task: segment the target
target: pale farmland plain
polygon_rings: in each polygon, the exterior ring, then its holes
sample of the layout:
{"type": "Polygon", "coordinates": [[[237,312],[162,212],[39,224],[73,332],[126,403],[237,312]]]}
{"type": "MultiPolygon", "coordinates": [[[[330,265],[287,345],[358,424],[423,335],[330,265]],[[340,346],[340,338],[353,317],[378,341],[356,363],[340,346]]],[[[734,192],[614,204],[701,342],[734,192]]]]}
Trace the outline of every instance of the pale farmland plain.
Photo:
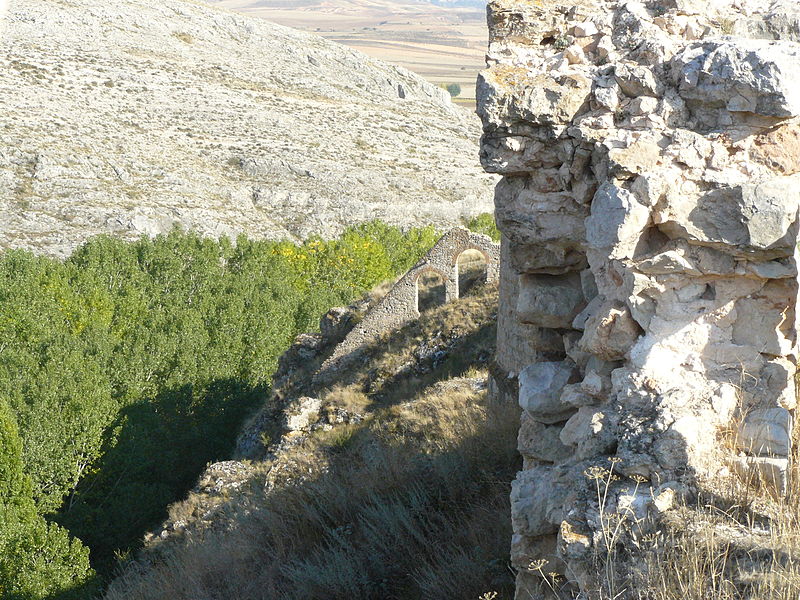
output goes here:
{"type": "Polygon", "coordinates": [[[484,65],[484,55],[487,42],[484,4],[479,0],[433,3],[402,0],[209,0],[212,4],[302,30],[314,32],[324,37],[354,48],[376,58],[402,66],[419,74],[438,86],[458,83],[462,91],[455,101],[469,108],[474,107],[475,81],[478,72],[484,65]]]}

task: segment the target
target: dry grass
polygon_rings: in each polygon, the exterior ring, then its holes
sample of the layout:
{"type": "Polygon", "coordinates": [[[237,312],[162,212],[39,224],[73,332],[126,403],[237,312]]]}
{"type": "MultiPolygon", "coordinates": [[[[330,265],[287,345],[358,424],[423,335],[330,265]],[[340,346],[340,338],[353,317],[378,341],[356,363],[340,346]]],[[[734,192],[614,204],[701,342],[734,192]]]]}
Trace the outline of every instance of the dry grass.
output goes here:
{"type": "MultiPolygon", "coordinates": [[[[213,525],[156,546],[129,564],[107,593],[107,599],[145,600],[278,599],[289,600],[475,598],[494,591],[498,600],[513,597],[513,574],[508,565],[511,533],[508,498],[510,482],[521,464],[515,448],[519,408],[492,403],[485,390],[485,357],[492,355],[494,340],[492,323],[497,291],[483,290],[471,297],[449,304],[390,335],[368,351],[365,360],[327,388],[318,390],[293,383],[291,388],[322,398],[324,410],[342,409],[363,415],[363,420],[316,430],[273,462],[253,465],[252,479],[217,510],[213,525]],[[446,350],[438,361],[429,351],[446,350]]],[[[185,517],[191,510],[174,508],[175,516],[185,517]]],[[[189,498],[189,508],[200,504],[189,498]]]]}
{"type": "MultiPolygon", "coordinates": [[[[724,493],[701,497],[667,512],[659,519],[637,518],[632,514],[604,513],[604,491],[608,482],[614,478],[613,468],[596,481],[603,534],[596,546],[593,558],[597,587],[582,597],[593,600],[797,600],[800,596],[800,490],[796,486],[786,498],[776,499],[761,483],[740,481],[732,484],[724,493]]],[[[541,592],[543,598],[571,599],[577,597],[561,580],[545,577],[541,592]]]]}
{"type": "Polygon", "coordinates": [[[510,594],[511,577],[506,565],[510,535],[508,519],[508,484],[518,466],[514,443],[519,417],[515,407],[490,405],[485,393],[475,389],[475,380],[464,379],[436,385],[411,402],[391,406],[360,425],[347,425],[317,434],[295,452],[295,469],[313,473],[301,484],[281,486],[247,503],[247,509],[236,514],[229,528],[213,531],[164,553],[149,569],[142,570],[142,564],[131,565],[110,591],[107,598],[145,599],[280,598],[314,599],[391,598],[475,598],[490,589],[510,594]]]}

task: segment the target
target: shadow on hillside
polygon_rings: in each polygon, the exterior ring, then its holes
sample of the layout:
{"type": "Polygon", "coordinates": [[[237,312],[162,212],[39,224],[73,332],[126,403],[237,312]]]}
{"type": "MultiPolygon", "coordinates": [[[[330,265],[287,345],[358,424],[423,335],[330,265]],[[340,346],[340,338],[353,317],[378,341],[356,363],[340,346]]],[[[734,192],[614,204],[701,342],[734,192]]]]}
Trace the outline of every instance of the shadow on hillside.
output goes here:
{"type": "Polygon", "coordinates": [[[421,600],[435,597],[474,600],[486,595],[501,600],[514,597],[514,576],[508,562],[511,533],[509,498],[510,482],[521,465],[515,445],[520,412],[516,404],[494,404],[472,379],[456,380],[445,386],[433,385],[487,367],[496,341],[491,294],[470,304],[449,304],[390,334],[365,349],[359,359],[321,384],[312,383],[312,363],[297,369],[276,396],[280,398],[321,397],[333,386],[354,386],[365,391],[372,401],[365,420],[318,430],[299,440],[275,462],[255,465],[256,478],[228,500],[214,506],[213,526],[174,534],[150,548],[140,560],[129,563],[109,591],[107,600],[181,600],[215,598],[306,600],[421,600]]]}
{"type": "Polygon", "coordinates": [[[199,390],[189,384],[165,391],[150,401],[140,401],[122,409],[112,427],[100,460],[92,473],[84,478],[58,520],[92,549],[92,564],[102,576],[108,575],[116,563],[115,555],[137,547],[145,532],[164,520],[168,505],[187,494],[208,462],[223,459],[229,455],[241,423],[266,396],[267,389],[248,385],[233,379],[217,380],[199,390]]]}
{"type": "Polygon", "coordinates": [[[514,442],[518,425],[517,407],[488,405],[485,397],[456,395],[419,399],[419,415],[407,413],[357,427],[339,426],[310,446],[298,448],[297,462],[280,467],[285,479],[268,491],[256,486],[255,496],[244,503],[238,495],[217,508],[214,528],[192,533],[190,539],[173,538],[156,548],[143,562],[130,564],[108,592],[108,600],[191,600],[210,598],[309,600],[420,600],[437,597],[475,600],[492,591],[498,600],[513,598],[513,574],[508,563],[511,529],[508,500],[511,479],[520,466],[514,442]],[[314,459],[325,464],[311,475],[305,461],[314,459]],[[428,418],[439,424],[428,430],[428,418]]]}

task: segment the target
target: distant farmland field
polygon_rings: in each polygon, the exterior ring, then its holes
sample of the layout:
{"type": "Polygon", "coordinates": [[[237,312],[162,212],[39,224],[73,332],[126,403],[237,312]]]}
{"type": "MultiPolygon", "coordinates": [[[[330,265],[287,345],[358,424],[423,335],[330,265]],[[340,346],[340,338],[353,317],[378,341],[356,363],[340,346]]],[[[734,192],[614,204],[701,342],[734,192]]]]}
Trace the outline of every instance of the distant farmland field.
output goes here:
{"type": "Polygon", "coordinates": [[[462,89],[456,101],[468,107],[474,106],[476,75],[483,66],[487,39],[484,9],[481,0],[437,0],[437,4],[405,0],[210,0],[213,4],[302,30],[311,31],[385,61],[400,65],[421,75],[433,83],[444,86],[456,82],[462,89]]]}

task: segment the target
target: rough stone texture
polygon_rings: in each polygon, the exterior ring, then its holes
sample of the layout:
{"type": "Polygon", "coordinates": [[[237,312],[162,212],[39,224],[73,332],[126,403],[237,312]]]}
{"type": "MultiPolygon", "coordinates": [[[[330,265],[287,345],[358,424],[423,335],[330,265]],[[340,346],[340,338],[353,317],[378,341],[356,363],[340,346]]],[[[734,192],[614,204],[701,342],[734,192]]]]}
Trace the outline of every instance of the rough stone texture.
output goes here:
{"type": "Polygon", "coordinates": [[[534,597],[529,562],[544,558],[584,592],[593,586],[589,558],[598,539],[598,499],[583,472],[607,473],[610,466],[623,478],[610,484],[607,511],[648,518],[669,508],[676,496],[723,489],[734,477],[784,493],[789,473],[796,394],[798,265],[796,249],[800,206],[800,53],[797,3],[714,0],[710,2],[593,0],[567,3],[496,0],[488,5],[490,40],[486,69],[478,80],[478,111],[485,125],[480,158],[487,171],[503,175],[495,194],[497,223],[503,235],[497,360],[501,367],[519,376],[518,400],[524,411],[518,446],[526,461],[512,490],[513,561],[519,568],[518,599],[534,597]]]}
{"type": "Polygon", "coordinates": [[[340,368],[366,344],[377,339],[383,333],[419,317],[418,300],[418,280],[424,274],[432,271],[438,273],[444,282],[446,303],[459,298],[459,270],[458,259],[466,250],[476,250],[482,254],[486,264],[486,284],[497,285],[499,280],[500,246],[487,236],[474,233],[462,227],[456,227],[447,232],[420,261],[403,276],[379,302],[366,313],[361,321],[352,328],[320,370],[318,378],[325,378],[330,371],[340,368]]]}
{"type": "Polygon", "coordinates": [[[447,92],[412,73],[319,37],[189,0],[3,0],[0,4],[0,248],[20,248],[63,257],[92,235],[111,234],[127,239],[169,232],[176,224],[208,236],[304,239],[315,234],[331,238],[350,225],[378,218],[400,227],[431,223],[445,230],[469,216],[490,211],[495,178],[483,172],[477,159],[480,125],[474,114],[453,104],[447,92]]]}

